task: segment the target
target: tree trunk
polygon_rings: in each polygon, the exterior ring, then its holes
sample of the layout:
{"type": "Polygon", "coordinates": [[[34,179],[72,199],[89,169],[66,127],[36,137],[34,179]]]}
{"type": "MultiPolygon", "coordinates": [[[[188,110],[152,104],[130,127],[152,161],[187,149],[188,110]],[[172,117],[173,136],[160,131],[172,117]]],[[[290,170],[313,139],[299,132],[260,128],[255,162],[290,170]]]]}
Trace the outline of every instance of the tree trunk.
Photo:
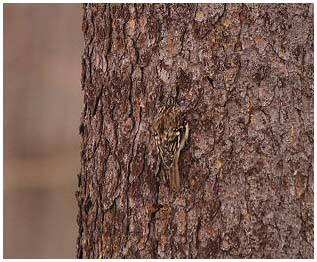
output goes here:
{"type": "Polygon", "coordinates": [[[313,4],[92,4],[84,5],[83,29],[85,46],[82,62],[82,83],[84,102],[80,131],[82,138],[81,167],[77,197],[79,208],[78,218],[79,232],[77,247],[77,258],[313,258],[313,4]],[[188,142],[180,154],[179,167],[181,186],[180,192],[171,191],[167,174],[154,141],[153,120],[167,97],[174,97],[185,112],[190,131],[188,142]]]}

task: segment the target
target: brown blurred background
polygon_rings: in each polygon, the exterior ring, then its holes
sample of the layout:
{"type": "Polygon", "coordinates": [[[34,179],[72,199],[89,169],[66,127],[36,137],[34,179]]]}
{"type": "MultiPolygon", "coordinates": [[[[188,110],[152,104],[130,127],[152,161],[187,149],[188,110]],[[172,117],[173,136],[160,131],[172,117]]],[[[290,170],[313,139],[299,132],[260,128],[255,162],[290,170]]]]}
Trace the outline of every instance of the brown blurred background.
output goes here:
{"type": "Polygon", "coordinates": [[[81,30],[82,14],[82,4],[4,4],[4,258],[68,258],[75,257],[75,252],[77,232],[77,224],[76,220],[77,206],[74,195],[77,185],[77,175],[80,169],[80,139],[78,132],[82,101],[80,81],[81,69],[81,54],[83,47],[83,42],[81,30]]]}

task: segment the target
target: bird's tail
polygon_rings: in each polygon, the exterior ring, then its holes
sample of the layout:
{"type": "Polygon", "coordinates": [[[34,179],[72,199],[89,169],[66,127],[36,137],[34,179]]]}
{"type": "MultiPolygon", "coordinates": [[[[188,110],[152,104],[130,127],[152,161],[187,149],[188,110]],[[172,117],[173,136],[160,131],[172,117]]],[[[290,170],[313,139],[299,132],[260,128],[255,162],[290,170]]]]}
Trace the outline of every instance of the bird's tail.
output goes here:
{"type": "Polygon", "coordinates": [[[173,191],[179,192],[180,190],[180,178],[178,162],[176,159],[173,162],[172,166],[170,167],[169,174],[170,186],[170,190],[173,191]]]}

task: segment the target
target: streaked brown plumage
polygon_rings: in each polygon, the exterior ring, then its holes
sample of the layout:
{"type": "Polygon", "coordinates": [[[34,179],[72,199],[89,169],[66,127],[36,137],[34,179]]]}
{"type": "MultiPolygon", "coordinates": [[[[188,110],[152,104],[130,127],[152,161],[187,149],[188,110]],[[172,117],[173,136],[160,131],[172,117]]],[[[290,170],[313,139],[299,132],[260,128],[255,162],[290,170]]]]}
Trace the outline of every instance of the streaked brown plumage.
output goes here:
{"type": "Polygon", "coordinates": [[[180,153],[184,146],[188,138],[189,131],[189,127],[187,122],[183,119],[183,115],[175,103],[173,98],[169,98],[165,106],[160,109],[158,114],[155,118],[153,127],[155,134],[155,141],[162,160],[167,171],[169,175],[170,185],[170,190],[180,191],[180,179],[178,163],[180,153]]]}

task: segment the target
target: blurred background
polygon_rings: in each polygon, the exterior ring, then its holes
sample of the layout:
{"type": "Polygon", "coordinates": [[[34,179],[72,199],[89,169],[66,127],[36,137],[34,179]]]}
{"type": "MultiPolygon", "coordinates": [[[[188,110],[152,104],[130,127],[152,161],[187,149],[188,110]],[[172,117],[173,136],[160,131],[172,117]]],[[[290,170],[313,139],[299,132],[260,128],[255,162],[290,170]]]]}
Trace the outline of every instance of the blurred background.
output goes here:
{"type": "Polygon", "coordinates": [[[4,192],[4,258],[74,258],[76,253],[77,224],[76,220],[77,210],[77,205],[74,194],[77,187],[77,175],[80,170],[80,137],[78,133],[82,102],[80,78],[81,74],[81,55],[83,48],[83,39],[81,31],[82,15],[82,4],[4,4],[4,192]]]}

